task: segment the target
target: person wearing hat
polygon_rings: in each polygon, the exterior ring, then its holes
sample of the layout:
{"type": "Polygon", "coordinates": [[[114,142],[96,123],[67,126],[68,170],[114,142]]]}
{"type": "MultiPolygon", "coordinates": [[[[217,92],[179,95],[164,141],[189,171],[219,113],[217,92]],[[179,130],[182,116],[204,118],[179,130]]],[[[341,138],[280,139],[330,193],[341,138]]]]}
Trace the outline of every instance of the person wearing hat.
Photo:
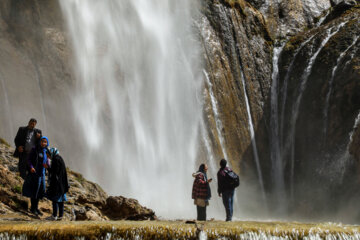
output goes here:
{"type": "Polygon", "coordinates": [[[66,166],[63,158],[59,155],[59,151],[55,148],[50,148],[47,155],[51,162],[49,170],[49,186],[46,193],[47,198],[52,201],[53,209],[53,213],[49,220],[62,220],[64,211],[64,204],[67,200],[66,195],[69,189],[68,177],[67,176],[66,166]]]}
{"type": "Polygon", "coordinates": [[[45,169],[49,167],[49,163],[46,152],[48,151],[47,148],[49,144],[49,141],[47,137],[44,136],[40,138],[40,143],[32,149],[27,160],[28,164],[29,171],[25,179],[23,186],[22,192],[23,196],[29,197],[31,200],[31,206],[30,211],[35,215],[42,215],[38,208],[39,200],[43,198],[45,193],[45,169]]]}

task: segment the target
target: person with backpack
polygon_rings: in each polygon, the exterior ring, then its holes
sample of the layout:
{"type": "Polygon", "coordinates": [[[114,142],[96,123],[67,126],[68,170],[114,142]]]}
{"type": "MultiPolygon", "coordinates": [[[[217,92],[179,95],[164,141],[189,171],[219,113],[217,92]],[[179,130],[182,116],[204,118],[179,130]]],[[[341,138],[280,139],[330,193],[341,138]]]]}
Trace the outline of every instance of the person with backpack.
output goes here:
{"type": "Polygon", "coordinates": [[[63,159],[59,154],[58,148],[50,148],[47,155],[50,160],[49,175],[49,185],[46,194],[47,198],[52,201],[53,209],[53,214],[47,220],[62,220],[64,212],[64,204],[67,200],[66,194],[69,190],[69,186],[67,174],[66,167],[65,163],[63,159]]]}
{"type": "Polygon", "coordinates": [[[197,207],[197,220],[202,221],[206,221],[206,208],[209,204],[209,201],[211,197],[211,191],[209,183],[213,180],[207,178],[207,172],[208,168],[206,164],[201,164],[199,168],[198,172],[194,173],[193,176],[195,179],[193,184],[192,193],[192,199],[194,199],[194,203],[197,207]]]}
{"type": "Polygon", "coordinates": [[[225,166],[227,166],[227,162],[225,159],[221,159],[220,164],[220,168],[217,174],[218,186],[218,191],[219,197],[222,197],[223,202],[226,212],[226,221],[230,221],[232,220],[233,212],[233,202],[235,189],[239,184],[239,177],[229,168],[225,166]]]}

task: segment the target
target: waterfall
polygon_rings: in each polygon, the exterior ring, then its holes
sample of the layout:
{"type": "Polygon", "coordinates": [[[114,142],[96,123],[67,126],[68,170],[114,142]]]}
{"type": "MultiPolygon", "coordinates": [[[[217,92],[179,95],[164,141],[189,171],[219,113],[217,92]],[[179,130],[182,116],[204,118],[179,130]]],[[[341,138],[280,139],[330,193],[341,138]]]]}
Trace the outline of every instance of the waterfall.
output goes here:
{"type": "Polygon", "coordinates": [[[201,94],[203,88],[199,48],[196,36],[192,31],[193,15],[197,9],[195,1],[189,0],[178,1],[166,0],[160,2],[155,0],[142,0],[102,1],[90,0],[84,1],[69,0],[60,2],[71,36],[76,64],[77,84],[73,100],[74,110],[81,128],[88,153],[84,157],[82,172],[89,178],[97,181],[111,194],[119,194],[138,199],[140,203],[154,209],[159,217],[188,217],[195,214],[195,209],[191,200],[192,173],[195,169],[195,164],[200,137],[199,132],[202,119],[202,100],[197,99],[201,94]]]}
{"type": "Polygon", "coordinates": [[[323,110],[324,119],[323,138],[325,142],[326,140],[326,138],[328,126],[328,116],[329,106],[332,89],[334,78],[340,63],[346,55],[349,50],[355,45],[359,38],[359,36],[356,36],[353,41],[348,48],[346,48],[344,52],[342,52],[338,58],[334,67],[333,66],[331,77],[329,81],[329,88],[326,97],[324,111],[323,110]]]}
{"type": "Polygon", "coordinates": [[[1,88],[3,89],[4,102],[4,106],[5,110],[3,114],[7,115],[6,118],[8,121],[9,126],[8,124],[10,131],[9,129],[10,136],[14,136],[13,130],[14,130],[13,122],[12,119],[12,115],[10,106],[9,99],[7,92],[5,81],[0,71],[1,88]]]}
{"type": "Polygon", "coordinates": [[[266,202],[266,198],[261,169],[256,142],[255,134],[252,119],[251,111],[249,103],[248,95],[247,95],[245,79],[242,68],[241,70],[240,68],[241,75],[241,79],[243,87],[245,101],[249,124],[249,129],[253,151],[254,158],[258,175],[260,188],[262,193],[262,197],[265,204],[266,202]]]}
{"type": "Polygon", "coordinates": [[[295,155],[295,139],[296,123],[299,111],[300,104],[302,99],[302,95],[306,87],[308,79],[311,73],[313,66],[318,55],[323,48],[326,44],[331,38],[333,36],[349,21],[347,21],[340,24],[336,27],[329,28],[326,32],[326,37],[322,41],[317,51],[313,55],[310,59],[307,67],[306,67],[301,79],[300,87],[298,95],[292,109],[292,112],[290,122],[290,129],[289,140],[291,155],[291,166],[290,175],[291,183],[290,181],[291,187],[291,194],[293,194],[294,186],[295,155]],[[336,29],[333,31],[334,28],[336,29]]]}
{"type": "Polygon", "coordinates": [[[44,132],[47,132],[46,117],[45,107],[44,102],[44,98],[43,91],[41,85],[40,75],[39,70],[36,64],[34,63],[33,62],[34,66],[34,70],[36,77],[37,85],[39,90],[40,96],[39,95],[41,111],[43,120],[43,128],[44,132]]]}
{"type": "Polygon", "coordinates": [[[279,58],[282,51],[285,45],[283,42],[280,47],[274,47],[273,54],[273,61],[272,59],[273,67],[272,77],[271,94],[271,106],[270,125],[271,133],[270,137],[271,141],[270,143],[271,149],[272,175],[272,179],[274,180],[275,191],[276,197],[280,207],[285,207],[283,203],[280,202],[286,202],[285,195],[285,185],[284,180],[282,155],[280,149],[279,126],[278,100],[279,88],[279,58]]]}
{"type": "Polygon", "coordinates": [[[217,133],[221,147],[224,158],[228,160],[228,156],[226,152],[225,146],[224,139],[222,135],[222,131],[223,127],[222,122],[220,118],[217,105],[217,101],[214,95],[213,91],[213,87],[211,82],[210,81],[208,74],[205,70],[203,70],[208,88],[211,101],[212,108],[215,120],[217,133]]]}
{"type": "Polygon", "coordinates": [[[309,42],[317,35],[315,34],[310,37],[300,45],[300,47],[296,50],[292,59],[289,66],[283,82],[283,86],[281,91],[282,93],[281,109],[280,122],[280,136],[281,146],[283,149],[284,143],[284,138],[283,134],[284,130],[284,124],[285,108],[287,99],[288,83],[290,76],[291,73],[294,67],[295,60],[296,60],[298,55],[301,51],[307,44],[309,42]]]}

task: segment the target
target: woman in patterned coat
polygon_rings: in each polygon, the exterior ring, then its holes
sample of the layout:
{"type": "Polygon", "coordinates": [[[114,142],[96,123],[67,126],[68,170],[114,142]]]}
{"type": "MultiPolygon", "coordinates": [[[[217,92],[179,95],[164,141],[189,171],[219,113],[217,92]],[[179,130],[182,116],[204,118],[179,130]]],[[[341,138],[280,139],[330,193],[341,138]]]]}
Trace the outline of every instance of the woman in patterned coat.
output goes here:
{"type": "Polygon", "coordinates": [[[199,168],[198,172],[193,174],[193,177],[195,177],[192,190],[192,199],[194,199],[194,203],[197,207],[197,220],[202,221],[206,221],[206,206],[210,205],[209,204],[209,201],[211,197],[211,191],[209,183],[213,180],[207,178],[207,172],[208,168],[206,164],[201,164],[199,168]]]}

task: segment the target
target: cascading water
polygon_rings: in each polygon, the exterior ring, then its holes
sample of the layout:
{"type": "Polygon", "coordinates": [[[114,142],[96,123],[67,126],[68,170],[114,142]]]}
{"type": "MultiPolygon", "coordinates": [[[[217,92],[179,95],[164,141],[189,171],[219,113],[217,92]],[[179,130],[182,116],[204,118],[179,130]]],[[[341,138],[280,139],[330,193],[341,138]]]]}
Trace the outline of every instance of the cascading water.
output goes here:
{"type": "Polygon", "coordinates": [[[270,144],[271,146],[271,151],[272,173],[272,177],[275,190],[274,190],[277,200],[279,203],[279,207],[285,207],[284,203],[279,202],[286,202],[285,193],[285,187],[283,169],[283,165],[282,156],[280,148],[279,123],[278,101],[279,87],[279,58],[283,49],[285,45],[284,43],[278,47],[274,47],[273,54],[273,70],[272,74],[271,97],[271,118],[270,116],[271,140],[270,144]]]}
{"type": "MultiPolygon", "coordinates": [[[[291,194],[293,194],[294,188],[294,181],[295,159],[294,153],[295,149],[295,137],[296,123],[299,112],[299,109],[302,98],[303,93],[307,85],[307,81],[311,73],[313,66],[318,55],[323,48],[326,44],[331,38],[333,36],[349,21],[347,21],[340,24],[336,27],[329,28],[326,32],[326,37],[322,41],[317,51],[313,55],[310,59],[308,64],[304,71],[303,75],[301,76],[301,80],[299,92],[292,109],[292,112],[290,122],[289,144],[291,153],[291,160],[290,164],[291,164],[290,176],[291,194]]],[[[288,148],[286,147],[285,151],[288,148]]]]}
{"type": "Polygon", "coordinates": [[[253,125],[252,117],[249,102],[248,96],[246,90],[246,86],[244,74],[242,69],[240,69],[241,75],[241,79],[243,87],[244,96],[245,100],[249,124],[249,129],[251,140],[251,144],[253,149],[253,153],[257,170],[260,188],[262,194],[263,202],[266,203],[266,198],[262,174],[258,152],[256,142],[255,133],[253,125]]]}
{"type": "Polygon", "coordinates": [[[281,90],[282,94],[281,106],[280,125],[280,134],[281,148],[283,148],[284,144],[284,122],[286,101],[287,101],[288,84],[290,77],[290,75],[294,67],[295,60],[296,60],[298,55],[301,51],[316,35],[313,35],[310,37],[300,45],[300,46],[296,51],[291,61],[286,74],[283,82],[283,86],[281,90]]]}
{"type": "Polygon", "coordinates": [[[202,120],[202,102],[196,98],[202,94],[202,75],[198,43],[191,30],[193,14],[197,8],[195,1],[189,0],[177,1],[167,0],[159,2],[155,0],[144,0],[102,1],[91,0],[85,1],[68,0],[60,2],[73,42],[77,76],[77,88],[74,94],[74,109],[84,134],[88,153],[83,164],[86,175],[100,183],[112,194],[118,194],[137,198],[141,203],[155,210],[159,217],[188,217],[196,214],[191,199],[192,173],[195,168],[199,138],[200,124],[202,120]]]}
{"type": "Polygon", "coordinates": [[[208,74],[204,69],[203,72],[205,76],[206,82],[209,90],[209,94],[211,99],[211,103],[214,116],[216,125],[216,128],[219,140],[224,158],[228,160],[228,156],[226,152],[224,140],[222,133],[223,126],[220,118],[219,115],[217,103],[217,101],[214,95],[213,91],[213,87],[211,82],[210,81],[208,74]]]}
{"type": "Polygon", "coordinates": [[[1,73],[0,72],[1,87],[3,90],[3,96],[4,96],[2,101],[4,101],[4,114],[6,115],[7,123],[9,127],[10,136],[14,136],[13,129],[14,129],[13,124],[11,112],[10,107],[9,98],[7,92],[6,86],[3,78],[1,73]]]}
{"type": "Polygon", "coordinates": [[[343,59],[346,55],[349,50],[355,45],[359,38],[359,36],[356,36],[353,41],[349,46],[349,47],[345,49],[345,51],[341,53],[336,62],[335,66],[333,67],[331,77],[329,81],[329,88],[326,97],[325,105],[323,115],[324,113],[324,119],[323,138],[325,142],[328,128],[328,115],[330,99],[332,91],[332,89],[334,78],[340,63],[341,63],[343,59]]]}

